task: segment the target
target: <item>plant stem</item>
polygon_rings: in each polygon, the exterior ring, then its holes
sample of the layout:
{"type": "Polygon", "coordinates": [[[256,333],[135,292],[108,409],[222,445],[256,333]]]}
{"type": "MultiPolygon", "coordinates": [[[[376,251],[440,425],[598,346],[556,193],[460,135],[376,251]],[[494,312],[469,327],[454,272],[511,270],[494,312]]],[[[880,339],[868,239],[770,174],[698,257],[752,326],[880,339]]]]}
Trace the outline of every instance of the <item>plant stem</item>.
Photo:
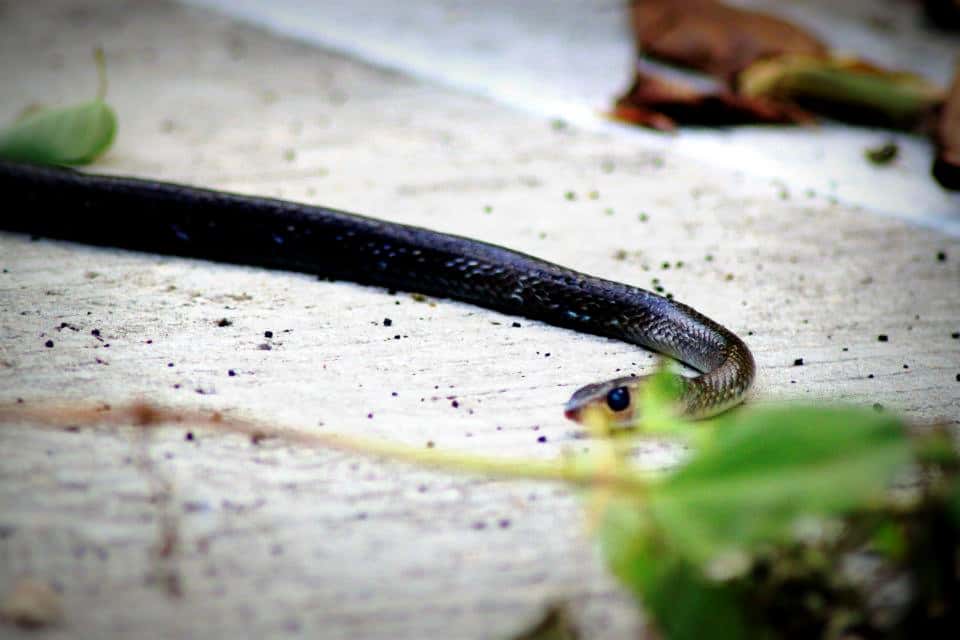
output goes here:
{"type": "Polygon", "coordinates": [[[106,68],[105,54],[103,48],[98,46],[94,50],[94,58],[98,76],[98,81],[97,100],[102,101],[105,99],[108,87],[106,68]]]}
{"type": "Polygon", "coordinates": [[[650,484],[660,474],[637,470],[614,459],[591,460],[584,456],[565,455],[559,460],[510,459],[485,457],[462,452],[419,448],[387,441],[333,434],[321,434],[293,428],[284,428],[253,421],[197,411],[177,410],[145,403],[134,403],[105,409],[78,404],[23,407],[16,405],[0,405],[0,423],[26,422],[60,428],[66,425],[93,425],[134,426],[141,428],[153,428],[166,424],[191,424],[249,437],[255,443],[268,439],[277,439],[291,445],[328,449],[464,473],[471,473],[499,477],[559,482],[586,487],[600,486],[634,494],[645,493],[650,484]]]}
{"type": "Polygon", "coordinates": [[[421,449],[385,441],[336,435],[317,435],[317,444],[332,449],[453,471],[503,477],[568,483],[583,486],[605,486],[632,492],[645,491],[655,475],[625,468],[622,464],[605,470],[580,458],[565,456],[559,460],[508,459],[479,456],[462,452],[433,449],[421,449]]]}

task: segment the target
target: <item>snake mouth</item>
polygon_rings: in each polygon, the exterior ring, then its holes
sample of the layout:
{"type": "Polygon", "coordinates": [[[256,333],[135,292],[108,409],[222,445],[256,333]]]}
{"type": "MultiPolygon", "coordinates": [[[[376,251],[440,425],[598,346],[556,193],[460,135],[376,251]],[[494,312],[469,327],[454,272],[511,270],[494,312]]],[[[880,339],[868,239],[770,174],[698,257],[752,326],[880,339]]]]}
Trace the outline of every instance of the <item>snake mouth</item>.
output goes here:
{"type": "Polygon", "coordinates": [[[584,409],[592,395],[593,388],[599,385],[588,385],[577,390],[566,403],[564,407],[564,415],[567,419],[578,423],[582,422],[582,417],[584,409]]]}

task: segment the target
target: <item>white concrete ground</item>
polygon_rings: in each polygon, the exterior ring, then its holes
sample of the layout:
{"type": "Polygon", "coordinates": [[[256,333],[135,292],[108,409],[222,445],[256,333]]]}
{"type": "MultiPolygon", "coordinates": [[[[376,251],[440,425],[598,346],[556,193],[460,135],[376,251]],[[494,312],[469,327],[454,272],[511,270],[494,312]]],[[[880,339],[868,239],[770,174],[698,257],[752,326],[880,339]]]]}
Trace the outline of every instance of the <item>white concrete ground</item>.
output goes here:
{"type": "MultiPolygon", "coordinates": [[[[381,66],[509,105],[522,111],[573,123],[585,130],[613,132],[619,139],[639,139],[645,147],[667,149],[678,157],[694,158],[724,169],[733,167],[749,175],[782,181],[793,190],[812,189],[874,213],[901,218],[960,236],[960,194],[947,192],[928,177],[932,152],[928,141],[916,136],[826,122],[815,128],[743,127],[727,130],[689,128],[676,138],[610,122],[604,115],[630,82],[636,55],[625,0],[405,0],[323,0],[307,3],[296,0],[187,0],[192,4],[211,7],[252,23],[381,66]],[[894,139],[901,149],[897,162],[881,170],[863,161],[864,150],[894,139]]],[[[911,70],[947,87],[960,54],[956,35],[931,30],[908,0],[735,0],[736,4],[779,13],[810,29],[839,53],[856,55],[889,68],[911,70]]],[[[676,75],[678,71],[654,64],[659,73],[676,75]]],[[[702,83],[706,79],[686,73],[684,80],[702,83]]]]}
{"type": "MultiPolygon", "coordinates": [[[[0,118],[8,120],[29,103],[57,104],[90,96],[96,87],[90,48],[103,44],[109,58],[110,94],[122,127],[115,147],[93,170],[141,175],[321,203],[497,242],[599,275],[648,287],[655,276],[678,297],[742,334],[756,353],[761,372],[753,402],[801,398],[884,404],[918,420],[960,418],[960,287],[960,241],[772,181],[702,163],[636,136],[553,125],[549,120],[272,36],[206,12],[164,3],[79,1],[0,5],[0,118]]],[[[589,539],[576,495],[554,486],[451,476],[351,456],[199,431],[188,441],[186,427],[159,430],[146,441],[130,430],[49,431],[27,424],[0,425],[0,594],[28,573],[60,588],[65,612],[61,627],[33,637],[261,637],[286,634],[330,638],[496,638],[525,625],[550,599],[569,598],[593,638],[625,638],[642,624],[630,601],[606,574],[589,539]],[[166,540],[171,553],[157,561],[155,549],[166,540]]],[[[268,420],[314,432],[341,432],[487,454],[549,456],[584,446],[559,411],[572,389],[620,369],[645,370],[653,360],[628,345],[553,328],[446,301],[416,302],[411,296],[291,274],[102,250],[0,233],[0,402],[90,401],[117,404],[135,398],[268,420]]],[[[653,445],[640,454],[652,465],[668,461],[673,454],[653,445]]]]}

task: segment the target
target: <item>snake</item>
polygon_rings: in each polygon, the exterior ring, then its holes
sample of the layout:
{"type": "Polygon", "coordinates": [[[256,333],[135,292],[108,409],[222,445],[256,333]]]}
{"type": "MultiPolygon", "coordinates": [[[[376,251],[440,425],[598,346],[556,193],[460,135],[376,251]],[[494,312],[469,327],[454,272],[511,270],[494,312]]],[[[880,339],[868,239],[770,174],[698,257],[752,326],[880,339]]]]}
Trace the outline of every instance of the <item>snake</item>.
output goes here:
{"type": "MultiPolygon", "coordinates": [[[[751,351],[737,335],[687,305],[645,289],[589,275],[510,249],[478,240],[293,201],[233,193],[148,179],[82,172],[69,168],[0,160],[0,189],[7,204],[0,218],[0,230],[97,246],[305,273],[337,281],[345,281],[461,301],[504,313],[633,344],[676,359],[700,373],[690,377],[675,373],[678,412],[692,419],[714,416],[742,402],[755,377],[756,367],[751,351]]],[[[582,422],[589,412],[599,412],[611,423],[629,425],[640,418],[641,393],[650,376],[627,375],[577,389],[563,408],[567,418],[582,422]]]]}

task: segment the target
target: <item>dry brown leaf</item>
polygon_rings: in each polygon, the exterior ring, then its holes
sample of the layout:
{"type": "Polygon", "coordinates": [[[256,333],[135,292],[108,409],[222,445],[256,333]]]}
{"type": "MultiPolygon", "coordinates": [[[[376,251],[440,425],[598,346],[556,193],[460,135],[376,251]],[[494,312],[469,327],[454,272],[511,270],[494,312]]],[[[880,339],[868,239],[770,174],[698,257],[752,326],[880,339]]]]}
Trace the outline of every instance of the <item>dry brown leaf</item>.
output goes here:
{"type": "Polygon", "coordinates": [[[960,190],[960,63],[958,63],[952,84],[942,108],[935,136],[937,147],[937,156],[933,168],[933,175],[938,182],[947,189],[960,190]]]}
{"type": "Polygon", "coordinates": [[[663,131],[673,131],[678,124],[717,126],[766,123],[789,124],[810,122],[812,118],[808,113],[796,107],[760,97],[749,97],[737,95],[727,90],[704,92],[682,82],[666,79],[644,71],[638,71],[633,84],[623,96],[618,99],[611,114],[615,119],[663,131]]]}
{"type": "Polygon", "coordinates": [[[631,10],[633,28],[642,53],[681,65],[702,70],[728,81],[738,72],[758,59],[786,54],[826,55],[828,47],[814,35],[787,21],[767,14],[728,6],[714,0],[634,0],[631,10]]]}

